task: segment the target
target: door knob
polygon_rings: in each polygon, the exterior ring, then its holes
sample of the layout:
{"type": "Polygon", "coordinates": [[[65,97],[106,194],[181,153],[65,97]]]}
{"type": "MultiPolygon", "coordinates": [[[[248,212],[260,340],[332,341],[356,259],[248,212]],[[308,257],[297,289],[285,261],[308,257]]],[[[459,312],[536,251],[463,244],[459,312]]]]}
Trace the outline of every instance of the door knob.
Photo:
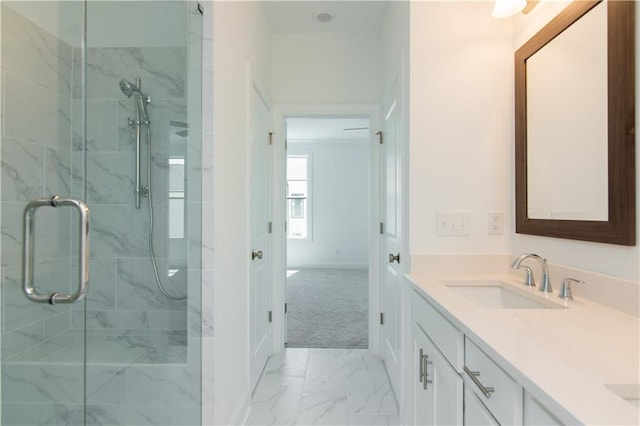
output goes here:
{"type": "Polygon", "coordinates": [[[258,259],[261,260],[263,256],[263,252],[261,251],[254,251],[256,250],[252,251],[251,256],[252,260],[258,259]]]}
{"type": "Polygon", "coordinates": [[[400,255],[399,253],[395,255],[392,253],[390,253],[389,256],[389,263],[393,263],[394,261],[398,263],[399,265],[400,261],[400,255]]]}

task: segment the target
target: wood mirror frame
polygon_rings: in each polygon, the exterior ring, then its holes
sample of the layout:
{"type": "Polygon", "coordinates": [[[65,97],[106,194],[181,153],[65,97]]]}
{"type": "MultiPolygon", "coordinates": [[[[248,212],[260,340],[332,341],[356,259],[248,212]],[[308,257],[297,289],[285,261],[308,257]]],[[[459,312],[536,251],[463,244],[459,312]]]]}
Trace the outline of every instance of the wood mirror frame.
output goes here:
{"type": "Polygon", "coordinates": [[[635,1],[607,1],[608,111],[608,221],[576,220],[533,219],[528,218],[527,169],[527,131],[526,60],[597,5],[599,1],[574,1],[520,48],[515,54],[515,167],[516,189],[516,233],[632,246],[636,244],[635,140],[635,1]]]}

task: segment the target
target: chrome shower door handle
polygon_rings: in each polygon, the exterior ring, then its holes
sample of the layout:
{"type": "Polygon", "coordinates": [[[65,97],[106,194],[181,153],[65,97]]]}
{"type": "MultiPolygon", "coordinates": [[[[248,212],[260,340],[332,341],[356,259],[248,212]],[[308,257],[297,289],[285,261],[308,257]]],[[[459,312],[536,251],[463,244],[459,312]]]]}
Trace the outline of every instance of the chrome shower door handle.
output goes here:
{"type": "Polygon", "coordinates": [[[86,295],[88,289],[89,273],[89,209],[85,202],[76,198],[64,198],[56,195],[50,198],[38,198],[28,203],[24,211],[24,246],[22,264],[23,290],[27,298],[33,302],[54,304],[63,303],[72,303],[82,300],[86,295]],[[63,294],[59,293],[45,294],[39,293],[34,286],[34,251],[35,239],[34,235],[35,221],[35,211],[41,207],[62,207],[65,206],[75,207],[80,214],[79,235],[79,283],[77,291],[72,294],[63,294]]]}

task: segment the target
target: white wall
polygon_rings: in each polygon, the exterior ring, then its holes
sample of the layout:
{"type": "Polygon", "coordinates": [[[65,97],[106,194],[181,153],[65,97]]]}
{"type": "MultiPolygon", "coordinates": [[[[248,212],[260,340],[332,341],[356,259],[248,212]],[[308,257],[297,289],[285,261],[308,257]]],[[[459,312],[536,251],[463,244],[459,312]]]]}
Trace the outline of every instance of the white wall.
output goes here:
{"type": "Polygon", "coordinates": [[[295,268],[300,267],[368,267],[368,238],[369,152],[368,141],[334,140],[290,141],[287,154],[292,155],[308,154],[311,159],[311,209],[312,231],[311,239],[299,240],[289,239],[287,245],[287,266],[295,268]]]}
{"type": "MultiPolygon", "coordinates": [[[[543,237],[514,234],[512,238],[513,254],[519,254],[526,251],[533,251],[547,257],[551,263],[563,265],[636,281],[640,280],[640,247],[631,247],[549,238],[543,237]]],[[[518,14],[514,20],[513,50],[516,50],[566,6],[566,2],[561,3],[549,2],[541,2],[527,15],[518,14]]],[[[640,122],[640,109],[638,105],[640,86],[636,85],[636,122],[640,122]]],[[[636,32],[636,62],[640,57],[640,33],[636,32]]],[[[640,179],[636,183],[636,200],[640,200],[640,179]]],[[[640,164],[640,150],[636,149],[636,164],[640,164]]],[[[636,22],[640,17],[640,8],[636,7],[636,22]]],[[[637,209],[637,215],[636,223],[640,224],[640,209],[637,209]]],[[[640,68],[636,66],[636,80],[640,75],[640,68]]],[[[511,157],[511,169],[513,170],[513,157],[511,157]]],[[[510,179],[514,180],[513,171],[510,179]]]]}
{"type": "Polygon", "coordinates": [[[247,77],[247,63],[250,63],[251,75],[265,95],[269,97],[271,66],[270,59],[269,33],[260,2],[217,2],[213,2],[214,77],[214,181],[215,201],[213,210],[215,234],[214,243],[215,261],[214,278],[215,286],[214,309],[215,335],[215,358],[216,422],[222,424],[236,423],[250,391],[248,387],[248,285],[249,281],[248,208],[248,104],[250,86],[247,77]]]}
{"type": "Polygon", "coordinates": [[[431,253],[509,253],[512,203],[513,111],[513,71],[512,26],[510,20],[498,20],[491,17],[492,2],[411,2],[410,159],[410,250],[412,255],[431,253]],[[467,211],[471,213],[471,236],[436,236],[436,211],[446,211],[467,211]],[[503,211],[505,221],[503,235],[488,235],[487,215],[489,211],[503,211]]]}
{"type": "Polygon", "coordinates": [[[275,34],[272,38],[272,77],[273,99],[276,104],[300,104],[304,103],[327,104],[350,103],[379,103],[381,87],[379,83],[381,70],[380,37],[376,34],[310,34],[275,34]]]}

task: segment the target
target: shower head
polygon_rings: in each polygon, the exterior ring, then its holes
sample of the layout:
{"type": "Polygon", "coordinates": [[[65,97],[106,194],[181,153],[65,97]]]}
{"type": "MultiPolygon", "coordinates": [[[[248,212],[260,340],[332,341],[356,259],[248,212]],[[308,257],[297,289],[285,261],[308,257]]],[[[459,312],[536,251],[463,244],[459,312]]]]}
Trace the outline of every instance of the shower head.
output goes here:
{"type": "Polygon", "coordinates": [[[130,82],[125,79],[121,79],[119,85],[120,88],[123,93],[124,94],[129,98],[135,93],[141,94],[141,93],[139,89],[136,85],[130,82]]]}
{"type": "MultiPolygon", "coordinates": [[[[120,79],[119,86],[122,92],[129,98],[133,96],[136,101],[136,106],[139,116],[139,120],[148,122],[148,117],[146,109],[145,103],[149,103],[150,100],[148,96],[144,95],[141,91],[138,86],[130,82],[125,79],[120,79]]],[[[139,82],[139,78],[137,81],[139,82]]]]}

